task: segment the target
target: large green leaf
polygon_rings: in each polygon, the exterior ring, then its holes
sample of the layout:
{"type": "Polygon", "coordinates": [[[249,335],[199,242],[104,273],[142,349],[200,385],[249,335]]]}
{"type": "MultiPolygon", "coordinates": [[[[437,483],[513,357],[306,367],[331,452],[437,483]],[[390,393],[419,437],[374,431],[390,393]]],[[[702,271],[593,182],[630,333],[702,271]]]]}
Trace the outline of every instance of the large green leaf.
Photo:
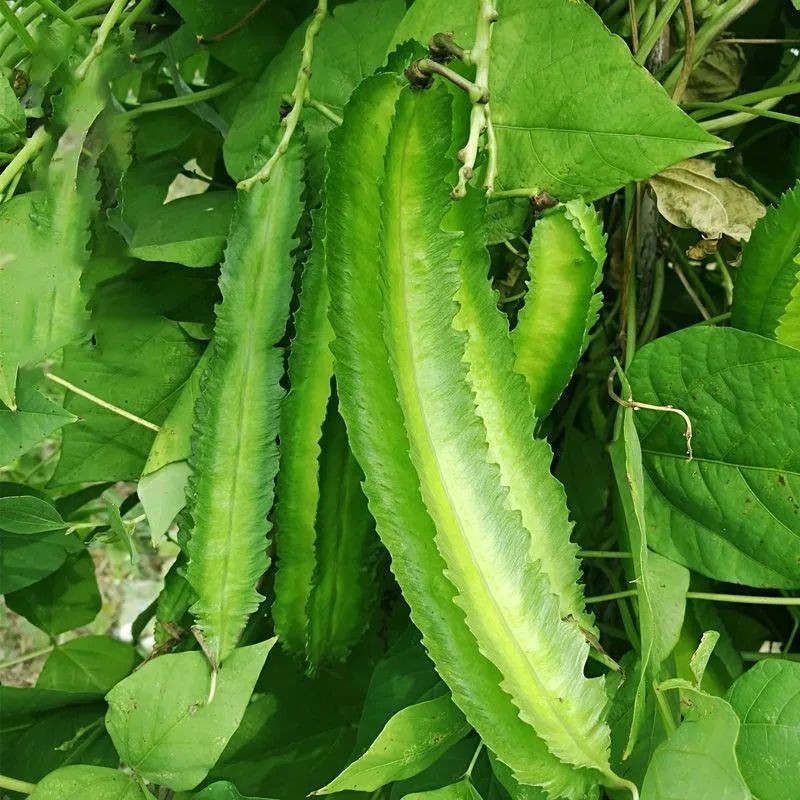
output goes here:
{"type": "Polygon", "coordinates": [[[91,555],[85,550],[75,555],[70,555],[56,571],[36,583],[6,595],[5,599],[9,608],[52,636],[91,623],[100,611],[102,602],[95,575],[95,567],[91,555]]]}
{"type": "MultiPolygon", "coordinates": [[[[420,482],[408,454],[408,441],[387,352],[380,312],[364,313],[379,301],[374,288],[379,285],[380,176],[384,173],[384,155],[393,109],[403,86],[388,74],[363,82],[345,112],[343,126],[334,133],[327,181],[326,242],[332,298],[331,319],[336,335],[333,346],[341,406],[352,448],[365,473],[365,491],[381,537],[393,559],[392,566],[428,652],[451,690],[455,702],[491,748],[512,767],[521,780],[542,783],[572,798],[583,797],[594,781],[593,776],[562,766],[519,717],[519,712],[500,685],[502,676],[478,648],[474,637],[465,624],[463,611],[453,602],[455,589],[444,573],[445,565],[434,541],[434,527],[420,496],[420,482]]],[[[442,124],[441,108],[428,118],[442,124]]],[[[435,170],[443,179],[442,163],[437,161],[435,170]]],[[[443,184],[437,180],[435,194],[443,184]]]]}
{"type": "Polygon", "coordinates": [[[114,687],[105,698],[110,706],[106,718],[107,728],[124,762],[147,779],[178,791],[193,789],[206,777],[240,723],[265,660],[274,643],[273,639],[266,642],[235,650],[220,668],[214,698],[209,700],[211,673],[207,659],[199,651],[165,655],[153,660],[114,687]]]}
{"type": "Polygon", "coordinates": [[[58,532],[47,534],[32,535],[28,534],[20,535],[0,531],[0,594],[10,593],[22,589],[43,579],[57,570],[64,564],[68,554],[63,533],[58,532]]]}
{"type": "Polygon", "coordinates": [[[231,191],[214,191],[176,199],[166,204],[154,206],[149,213],[141,215],[129,239],[129,251],[132,256],[147,261],[173,262],[192,267],[207,267],[219,263],[222,257],[236,194],[231,191]]]}
{"type": "Polygon", "coordinates": [[[744,248],[735,286],[731,320],[733,326],[772,338],[800,349],[800,311],[796,299],[800,284],[800,266],[796,260],[800,255],[800,181],[794,187],[781,198],[779,205],[770,208],[764,218],[755,226],[751,237],[744,248]]]}
{"type": "Polygon", "coordinates": [[[751,794],[740,773],[735,751],[740,722],[729,704],[720,698],[710,696],[685,686],[689,701],[684,721],[672,735],[655,750],[642,787],[641,800],[751,800],[751,794]]]}
{"type": "Polygon", "coordinates": [[[17,384],[16,404],[18,408],[14,411],[0,405],[0,466],[4,466],[30,449],[40,441],[60,428],[76,420],[75,416],[47,398],[37,390],[39,381],[33,372],[20,372],[17,384]]]}
{"type": "MultiPolygon", "coordinates": [[[[114,405],[156,424],[163,422],[190,376],[203,347],[177,324],[166,316],[182,303],[207,303],[214,276],[203,270],[187,270],[164,266],[156,272],[137,269],[103,286],[96,296],[93,309],[94,345],[67,346],[59,374],[81,388],[114,405]]],[[[131,480],[139,477],[154,437],[152,431],[75,394],[68,394],[66,407],[80,419],[64,431],[60,460],[52,480],[57,484],[88,481],[131,480]]]]}
{"type": "Polygon", "coordinates": [[[129,675],[141,659],[132,645],[114,639],[105,635],[92,635],[80,637],[56,646],[47,659],[37,680],[37,687],[76,692],[107,692],[117,683],[129,675]]]}
{"type": "MultiPolygon", "coordinates": [[[[355,87],[383,63],[387,42],[404,9],[402,0],[358,0],[353,3],[338,5],[325,22],[316,41],[310,83],[310,95],[339,113],[355,87]]],[[[302,25],[287,40],[283,50],[272,62],[240,104],[224,146],[225,163],[231,175],[238,179],[244,177],[257,147],[265,134],[277,127],[282,98],[293,90],[300,59],[306,25],[302,25]]],[[[309,140],[309,151],[319,179],[322,171],[320,155],[325,146],[332,123],[311,108],[303,113],[309,140]]]]}
{"type": "Polygon", "coordinates": [[[33,800],[62,800],[79,797],[83,800],[141,800],[153,797],[149,793],[145,793],[133,776],[117,770],[101,767],[75,765],[61,768],[43,778],[29,797],[33,800]]]}
{"type": "Polygon", "coordinates": [[[408,778],[420,772],[435,762],[441,755],[469,732],[470,726],[447,694],[438,698],[407,707],[393,716],[364,754],[351,764],[332,781],[314,793],[322,795],[345,790],[373,791],[391,782],[408,778]]]}
{"type": "MultiPolygon", "coordinates": [[[[607,30],[589,4],[572,0],[506,0],[498,5],[499,21],[494,25],[490,71],[491,113],[497,138],[498,189],[528,187],[544,190],[563,200],[581,197],[589,201],[603,196],[633,180],[641,180],[682,159],[725,146],[723,142],[707,133],[678,108],[650,74],[635,63],[627,45],[607,30]]],[[[393,38],[395,42],[413,37],[425,44],[432,33],[455,30],[459,41],[468,48],[474,39],[476,3],[469,0],[419,0],[393,38]]]]}
{"type": "Polygon", "coordinates": [[[0,147],[4,150],[12,150],[18,138],[24,133],[26,120],[22,106],[8,80],[3,76],[0,80],[0,147]]]}
{"type": "Polygon", "coordinates": [[[642,446],[646,479],[647,517],[650,545],[665,556],[716,579],[753,585],[790,588],[800,586],[800,415],[796,401],[796,388],[800,383],[800,352],[765,338],[738,330],[704,327],[684,330],[653,342],[639,352],[629,372],[635,401],[662,405],[671,404],[687,413],[693,424],[693,460],[687,460],[684,422],[676,413],[639,411],[636,419],[642,446]]]}
{"type": "Polygon", "coordinates": [[[734,683],[728,695],[728,700],[740,719],[741,727],[736,749],[742,773],[755,796],[772,800],[792,800],[800,795],[800,718],[800,663],[776,659],[766,659],[756,664],[734,683]]]}
{"type": "MultiPolygon", "coordinates": [[[[270,181],[239,192],[220,278],[221,303],[217,306],[212,351],[201,379],[201,389],[195,411],[187,502],[192,519],[186,578],[198,597],[192,608],[211,654],[219,663],[232,651],[250,614],[257,609],[261,597],[254,586],[269,564],[266,551],[267,517],[273,502],[278,460],[277,438],[279,433],[284,353],[281,344],[290,310],[293,272],[292,253],[298,243],[295,236],[302,211],[303,148],[296,138],[276,166],[270,181]]],[[[254,164],[262,164],[273,146],[269,138],[254,164]]]]}

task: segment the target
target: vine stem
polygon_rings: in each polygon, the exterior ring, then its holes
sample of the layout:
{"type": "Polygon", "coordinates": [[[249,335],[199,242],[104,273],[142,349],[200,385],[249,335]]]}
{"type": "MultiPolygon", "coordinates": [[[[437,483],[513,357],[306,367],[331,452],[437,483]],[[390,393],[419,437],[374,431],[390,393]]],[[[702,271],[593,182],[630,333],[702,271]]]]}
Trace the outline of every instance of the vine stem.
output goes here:
{"type": "Polygon", "coordinates": [[[489,99],[489,89],[490,51],[492,27],[499,17],[493,0],[478,0],[478,11],[475,41],[472,49],[465,53],[465,61],[476,67],[475,85],[480,94],[471,92],[472,106],[470,117],[470,128],[467,142],[457,155],[462,164],[459,170],[457,183],[451,194],[456,200],[465,196],[467,184],[472,177],[479,150],[480,138],[483,132],[487,130],[487,165],[484,186],[489,195],[493,194],[497,167],[496,142],[492,126],[489,99]]]}
{"type": "MultiPolygon", "coordinates": [[[[263,10],[269,0],[261,0],[257,4],[240,19],[230,27],[219,33],[207,37],[202,35],[197,36],[197,44],[207,44],[220,42],[241,30],[255,17],[263,10]]],[[[150,0],[144,0],[144,2],[150,2],[150,0]]]]}
{"type": "Polygon", "coordinates": [[[86,391],[66,380],[58,376],[48,372],[45,376],[52,381],[83,397],[93,403],[103,408],[157,433],[161,430],[159,426],[149,421],[137,416],[94,395],[86,391]]]}
{"type": "Polygon", "coordinates": [[[23,170],[25,166],[44,146],[50,138],[49,134],[44,127],[39,127],[0,174],[0,193],[4,192],[12,182],[15,177],[23,170]]]}
{"type": "Polygon", "coordinates": [[[682,0],[683,4],[682,8],[685,25],[685,45],[682,65],[677,82],[676,86],[672,94],[673,103],[680,103],[686,89],[692,73],[694,60],[694,52],[696,37],[696,30],[692,4],[692,0],[682,0]]]}
{"type": "Polygon", "coordinates": [[[145,114],[164,110],[172,108],[181,107],[203,102],[226,93],[244,82],[245,77],[238,77],[212,87],[166,99],[143,104],[132,109],[125,111],[123,115],[129,120],[145,114]]]}
{"type": "Polygon", "coordinates": [[[122,15],[124,10],[128,3],[128,0],[114,0],[97,31],[97,39],[88,54],[76,69],[75,75],[80,80],[84,79],[88,70],[91,65],[103,51],[107,40],[113,28],[119,20],[122,15]]]}
{"type": "Polygon", "coordinates": [[[82,31],[82,27],[75,18],[65,11],[53,0],[34,0],[34,2],[42,8],[46,12],[59,19],[74,28],[82,31]]]}
{"type": "Polygon", "coordinates": [[[132,10],[128,14],[124,20],[120,23],[120,32],[124,32],[132,27],[137,21],[149,8],[152,4],[153,0],[140,0],[139,4],[132,10]]]}
{"type": "Polygon", "coordinates": [[[324,20],[328,12],[328,0],[319,0],[305,34],[300,67],[298,71],[294,88],[291,95],[292,109],[282,122],[284,132],[274,153],[256,174],[239,182],[236,187],[241,190],[249,190],[256,184],[268,181],[275,166],[288,149],[290,142],[298,124],[300,115],[308,97],[315,41],[324,20]]]}
{"type": "MultiPolygon", "coordinates": [[[[700,600],[712,602],[725,602],[738,604],[755,605],[800,606],[800,597],[781,597],[746,595],[727,594],[703,592],[687,591],[685,597],[692,600],[700,600]]],[[[636,597],[638,593],[634,588],[586,598],[586,603],[597,603],[636,597]]]]}
{"type": "Polygon", "coordinates": [[[55,648],[52,644],[50,646],[33,651],[0,663],[0,670],[2,670],[18,664],[27,662],[48,654],[55,648]]]}
{"type": "MultiPolygon", "coordinates": [[[[341,126],[343,121],[342,117],[337,114],[326,104],[307,96],[305,102],[305,106],[313,109],[319,113],[324,117],[337,126],[341,126]]],[[[282,101],[288,106],[292,106],[293,102],[290,95],[282,95],[282,101]]]]}
{"type": "Polygon", "coordinates": [[[0,5],[0,17],[4,18],[10,29],[13,33],[22,43],[29,52],[35,53],[37,49],[36,43],[28,31],[24,23],[12,8],[4,0],[0,5]]]}
{"type": "Polygon", "coordinates": [[[670,20],[680,4],[681,0],[668,0],[661,8],[653,24],[648,30],[635,49],[634,57],[638,64],[643,65],[646,61],[648,56],[655,46],[662,32],[669,23],[670,20]]]}
{"type": "Polygon", "coordinates": [[[15,779],[4,775],[0,775],[0,788],[25,794],[31,794],[36,788],[36,784],[31,783],[15,779]]]}

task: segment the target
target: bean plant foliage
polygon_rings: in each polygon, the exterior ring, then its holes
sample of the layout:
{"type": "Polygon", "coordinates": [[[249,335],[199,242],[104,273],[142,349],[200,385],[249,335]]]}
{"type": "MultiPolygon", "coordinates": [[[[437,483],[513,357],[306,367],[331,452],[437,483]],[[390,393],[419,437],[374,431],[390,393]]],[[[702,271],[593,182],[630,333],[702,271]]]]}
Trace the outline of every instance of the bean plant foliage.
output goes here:
{"type": "Polygon", "coordinates": [[[0,581],[4,622],[33,632],[45,646],[24,650],[5,632],[0,671],[0,797],[39,800],[298,800],[309,795],[386,800],[796,800],[800,795],[800,141],[800,18],[786,0],[0,0],[0,581]],[[108,622],[108,559],[121,571],[121,591],[147,569],[159,580],[127,626],[108,622]]]}

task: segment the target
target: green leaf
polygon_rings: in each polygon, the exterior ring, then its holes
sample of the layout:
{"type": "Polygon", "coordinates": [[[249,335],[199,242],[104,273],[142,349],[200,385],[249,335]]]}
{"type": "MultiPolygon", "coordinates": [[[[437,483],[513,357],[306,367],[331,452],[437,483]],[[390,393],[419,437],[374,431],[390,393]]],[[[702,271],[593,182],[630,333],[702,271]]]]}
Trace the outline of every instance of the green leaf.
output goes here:
{"type": "Polygon", "coordinates": [[[103,57],[96,60],[83,80],[65,84],[56,108],[56,122],[60,137],[51,156],[44,190],[18,196],[0,206],[0,357],[0,402],[13,409],[18,368],[41,360],[55,350],[83,335],[87,326],[86,303],[80,284],[81,272],[88,259],[89,226],[96,207],[97,185],[95,171],[98,147],[94,146],[85,153],[83,146],[92,125],[106,103],[108,92],[107,67],[116,55],[110,48],[103,57]]]}
{"type": "MultiPolygon", "coordinates": [[[[198,597],[192,609],[209,648],[219,663],[232,651],[250,614],[257,608],[261,598],[254,586],[268,566],[265,537],[269,530],[267,516],[272,505],[278,462],[279,405],[282,399],[283,351],[280,346],[290,309],[293,272],[292,253],[297,243],[295,235],[302,210],[303,147],[295,140],[277,164],[269,181],[239,193],[220,279],[222,302],[218,307],[211,353],[201,381],[201,392],[196,409],[190,463],[192,471],[186,496],[193,524],[187,550],[189,560],[186,577],[198,597]]],[[[270,152],[272,145],[267,140],[264,152],[270,152]]]]}
{"type": "MultiPolygon", "coordinates": [[[[190,376],[203,346],[187,335],[178,324],[165,316],[181,303],[206,302],[212,275],[203,271],[188,271],[166,266],[157,271],[135,270],[102,286],[96,295],[92,315],[95,343],[91,346],[72,346],[65,348],[63,365],[58,372],[65,379],[105,401],[158,425],[164,421],[190,376]]],[[[136,480],[140,475],[154,437],[152,431],[74,394],[68,394],[65,407],[81,419],[64,431],[60,461],[52,479],[55,484],[95,481],[136,480]]]]}
{"type": "Polygon", "coordinates": [[[137,492],[147,517],[148,524],[154,546],[158,548],[163,542],[168,529],[185,505],[185,492],[191,470],[187,460],[168,463],[152,472],[143,475],[138,481],[137,492]]]}
{"type": "Polygon", "coordinates": [[[742,723],[736,749],[742,773],[755,796],[772,800],[791,800],[800,794],[800,762],[796,756],[800,749],[800,663],[779,659],[766,659],[757,663],[734,683],[728,695],[728,700],[742,723]]]}
{"type": "Polygon", "coordinates": [[[263,8],[254,16],[248,19],[247,24],[232,32],[230,30],[257,7],[259,0],[233,0],[223,3],[213,0],[170,0],[170,4],[178,11],[193,35],[204,37],[207,41],[204,47],[218,60],[234,69],[247,75],[255,74],[279,52],[289,33],[310,9],[308,1],[263,8]],[[214,41],[214,36],[228,32],[218,41],[214,41]]]}
{"type": "Polygon", "coordinates": [[[79,797],[83,800],[107,800],[112,797],[116,800],[142,800],[153,797],[149,793],[145,794],[133,777],[121,771],[100,767],[72,765],[61,768],[43,778],[29,797],[33,800],[64,800],[68,798],[79,797]]]}
{"type": "Polygon", "coordinates": [[[646,580],[650,589],[650,597],[653,615],[655,621],[652,660],[653,667],[656,672],[673,651],[678,642],[683,625],[686,608],[686,594],[689,588],[690,574],[686,568],[654,552],[647,552],[647,568],[648,574],[646,580]]]}
{"type": "Polygon", "coordinates": [[[117,683],[129,675],[141,660],[133,646],[104,635],[93,635],[80,637],[56,646],[47,659],[37,680],[37,688],[53,689],[75,692],[93,692],[106,693],[117,683]]]}
{"type": "Polygon", "coordinates": [[[418,631],[410,623],[406,630],[397,640],[376,667],[371,677],[358,728],[357,746],[362,752],[375,739],[391,717],[406,707],[434,698],[447,691],[421,644],[418,631]]]}
{"type": "MultiPolygon", "coordinates": [[[[404,9],[403,0],[358,0],[335,8],[323,25],[315,45],[309,91],[312,97],[340,113],[354,88],[381,65],[390,36],[404,9]]],[[[305,28],[304,23],[287,40],[283,50],[271,63],[239,106],[224,145],[225,162],[229,172],[236,180],[244,177],[251,164],[252,157],[265,134],[277,128],[282,97],[292,91],[299,66],[305,28]]],[[[307,109],[303,116],[308,138],[308,147],[318,179],[322,172],[321,158],[332,123],[312,109],[307,109]]]]}
{"type": "MultiPolygon", "coordinates": [[[[618,438],[610,444],[609,451],[631,554],[638,602],[639,646],[640,657],[637,688],[634,698],[630,731],[622,756],[623,762],[630,755],[639,735],[644,720],[647,689],[655,673],[653,658],[656,626],[650,581],[648,539],[649,530],[645,517],[645,501],[641,446],[633,419],[633,410],[628,407],[618,410],[622,417],[621,431],[618,438]]],[[[627,379],[620,370],[623,397],[628,398],[631,390],[627,379]]]]}
{"type": "Polygon", "coordinates": [[[491,94],[492,117],[497,137],[498,159],[498,188],[538,187],[563,200],[579,197],[589,201],[604,196],[632,180],[642,180],[680,160],[725,147],[726,143],[707,133],[676,106],[650,73],[635,63],[626,43],[609,33],[589,4],[572,0],[545,0],[532,7],[524,0],[508,0],[500,8],[500,17],[492,37],[491,94]]]}
{"type": "Polygon", "coordinates": [[[704,632],[697,648],[690,659],[690,668],[694,676],[694,680],[696,688],[701,688],[703,677],[715,647],[720,638],[720,632],[711,630],[704,632]]]}
{"type": "Polygon", "coordinates": [[[400,711],[391,718],[368,750],[326,786],[313,793],[317,795],[328,794],[344,790],[373,791],[393,781],[406,779],[420,772],[435,762],[444,752],[469,733],[470,726],[447,694],[435,699],[416,704],[400,711]]]}
{"type": "Polygon", "coordinates": [[[102,603],[96,580],[94,563],[89,552],[84,550],[76,555],[70,555],[59,569],[38,582],[6,595],[6,603],[10,609],[24,617],[38,628],[53,636],[91,623],[100,611],[102,603]]]}
{"type": "Polygon", "coordinates": [[[177,791],[186,791],[195,787],[206,777],[240,723],[265,660],[275,641],[273,640],[235,650],[220,668],[214,698],[208,701],[211,674],[207,659],[200,651],[166,655],[153,660],[114,687],[105,698],[110,706],[106,718],[107,728],[123,761],[146,779],[177,791]]]}
{"type": "Polygon", "coordinates": [[[0,497],[0,529],[10,533],[23,534],[43,533],[66,528],[67,524],[52,504],[37,497],[29,496],[10,496],[0,497]]]}
{"type": "MultiPolygon", "coordinates": [[[[455,589],[444,573],[445,565],[437,549],[433,525],[420,496],[420,482],[409,456],[403,413],[398,402],[380,314],[363,312],[376,306],[379,281],[380,177],[384,172],[384,151],[389,134],[391,115],[402,86],[389,74],[366,80],[359,88],[344,113],[344,124],[332,137],[327,184],[326,243],[332,299],[331,320],[336,336],[333,346],[340,402],[354,454],[365,472],[365,491],[382,540],[392,556],[392,566],[428,652],[453,693],[453,699],[490,747],[526,782],[540,781],[573,798],[584,797],[594,778],[561,765],[519,717],[519,711],[500,687],[501,675],[478,649],[473,635],[465,625],[463,612],[453,601],[455,589]]],[[[442,150],[436,158],[434,198],[443,184],[442,150]]],[[[438,108],[428,117],[439,126],[449,115],[438,108]]],[[[415,184],[426,167],[425,155],[414,169],[415,184]]],[[[428,190],[418,186],[416,198],[428,197],[428,190]]],[[[428,207],[419,220],[432,216],[428,207]]],[[[441,134],[437,132],[437,147],[442,147],[441,134]]],[[[438,104],[442,99],[438,93],[432,95],[438,104]]]]}
{"type": "Polygon", "coordinates": [[[4,150],[12,150],[16,141],[25,132],[26,120],[22,106],[7,78],[3,75],[0,79],[0,144],[4,150]]]}
{"type": "Polygon", "coordinates": [[[466,777],[455,783],[434,790],[411,793],[404,795],[404,800],[480,800],[480,795],[473,785],[469,778],[466,777]]]}
{"type": "Polygon", "coordinates": [[[218,781],[206,787],[199,792],[193,795],[193,800],[267,800],[264,798],[260,798],[246,797],[238,792],[235,786],[228,781],[218,781]]]}
{"type": "Polygon", "coordinates": [[[179,263],[191,267],[207,267],[221,262],[235,199],[235,191],[214,191],[176,199],[168,203],[154,207],[150,214],[143,215],[138,221],[129,240],[129,252],[133,257],[146,261],[158,261],[179,263]]]}
{"type": "Polygon", "coordinates": [[[766,215],[755,228],[749,241],[743,249],[742,262],[737,277],[731,314],[731,324],[735,327],[775,339],[800,349],[800,336],[798,332],[800,313],[794,300],[800,284],[800,265],[795,261],[800,253],[800,181],[782,196],[779,205],[769,208],[766,215]],[[788,314],[791,305],[794,313],[788,314]]]}
{"type": "Polygon", "coordinates": [[[0,406],[0,465],[5,466],[29,450],[40,441],[65,425],[77,421],[75,416],[47,398],[36,389],[40,382],[34,373],[24,371],[19,374],[17,385],[16,411],[0,406]]]}
{"type": "Polygon", "coordinates": [[[599,217],[592,207],[580,201],[572,201],[552,210],[535,224],[531,243],[529,267],[531,278],[525,302],[512,335],[516,357],[514,369],[525,378],[537,417],[541,420],[547,416],[566,387],[576,365],[586,346],[589,330],[596,323],[603,296],[596,292],[602,278],[602,270],[606,257],[605,236],[599,217]]]}
{"type": "Polygon", "coordinates": [[[641,411],[635,416],[642,446],[646,479],[647,521],[650,546],[665,556],[712,578],[755,586],[792,588],[800,586],[800,423],[794,388],[800,384],[800,352],[767,339],[737,330],[706,327],[683,330],[649,344],[638,353],[629,371],[635,401],[661,405],[669,404],[684,411],[692,419],[694,460],[686,460],[685,423],[676,413],[641,411]]]}
{"type": "Polygon", "coordinates": [[[55,709],[61,709],[76,705],[90,703],[101,698],[100,694],[96,692],[71,692],[38,688],[0,686],[0,700],[4,715],[10,718],[16,716],[42,712],[55,709]]]}
{"type": "Polygon", "coordinates": [[[0,531],[0,594],[12,593],[34,584],[52,574],[62,566],[68,555],[64,534],[58,533],[39,535],[20,535],[10,534],[0,531]]]}
{"type": "Polygon", "coordinates": [[[735,751],[739,728],[739,721],[729,704],[721,699],[707,695],[689,687],[684,687],[690,698],[684,721],[672,735],[656,749],[644,780],[641,796],[642,800],[685,800],[690,797],[696,800],[751,800],[751,795],[740,773],[735,751]]]}

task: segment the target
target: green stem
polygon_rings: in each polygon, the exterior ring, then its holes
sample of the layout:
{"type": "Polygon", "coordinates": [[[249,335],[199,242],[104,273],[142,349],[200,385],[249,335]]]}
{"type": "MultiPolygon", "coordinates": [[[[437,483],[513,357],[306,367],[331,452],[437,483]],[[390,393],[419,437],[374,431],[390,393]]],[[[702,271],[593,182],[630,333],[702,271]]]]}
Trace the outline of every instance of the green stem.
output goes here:
{"type": "Polygon", "coordinates": [[[715,254],[715,259],[720,270],[722,278],[722,283],[725,294],[725,301],[728,308],[732,305],[733,297],[733,282],[726,263],[721,254],[717,251],[715,254]]]}
{"type": "Polygon", "coordinates": [[[727,101],[707,102],[699,101],[691,104],[697,108],[702,108],[726,110],[738,112],[737,114],[700,122],[700,126],[710,131],[722,130],[741,124],[748,115],[768,118],[800,125],[800,116],[773,111],[757,106],[747,106],[727,101]]]}
{"type": "Polygon", "coordinates": [[[27,653],[15,658],[0,663],[0,671],[18,664],[27,662],[48,654],[55,648],[52,645],[41,649],[27,653]]]}
{"type": "Polygon", "coordinates": [[[26,165],[44,146],[50,137],[48,133],[44,127],[39,127],[0,174],[0,194],[4,193],[15,177],[23,170],[26,165]]]}
{"type": "MultiPolygon", "coordinates": [[[[687,599],[754,605],[800,606],[800,597],[779,597],[748,595],[722,594],[716,593],[687,591],[686,595],[687,599]]],[[[633,597],[637,595],[637,590],[624,590],[616,592],[586,598],[586,603],[597,603],[633,597]]]]}
{"type": "Polygon", "coordinates": [[[731,312],[730,311],[699,321],[688,327],[700,326],[707,325],[714,325],[720,322],[727,321],[731,316],[731,312]]]}
{"type": "MultiPolygon", "coordinates": [[[[30,794],[36,789],[36,784],[23,781],[8,777],[4,775],[0,775],[0,788],[24,794],[30,794]]],[[[4,4],[6,0],[2,0],[4,4]]]]}
{"type": "Polygon", "coordinates": [[[653,686],[654,692],[656,699],[660,717],[666,733],[668,737],[675,732],[677,726],[673,715],[663,691],[655,680],[653,686]]]}
{"type": "Polygon", "coordinates": [[[34,2],[40,6],[43,11],[75,28],[81,30],[80,24],[76,21],[74,17],[64,10],[52,0],[34,0],[34,2]]]}
{"type": "Polygon", "coordinates": [[[667,0],[660,10],[653,24],[646,32],[644,36],[641,40],[634,56],[635,60],[641,65],[644,65],[650,53],[655,46],[662,32],[680,5],[682,0],[667,0]]]}
{"type": "Polygon", "coordinates": [[[768,659],[781,659],[793,661],[800,661],[800,653],[762,653],[754,651],[742,651],[740,654],[743,660],[747,662],[753,662],[768,659]]]}
{"type": "Polygon", "coordinates": [[[4,18],[14,36],[18,38],[30,53],[35,53],[37,49],[36,43],[30,34],[27,30],[23,21],[7,3],[6,0],[0,1],[0,16],[4,18]]]}
{"type": "MultiPolygon", "coordinates": [[[[757,91],[751,92],[728,98],[726,102],[737,103],[743,105],[760,102],[764,100],[781,98],[795,94],[800,93],[800,82],[794,81],[783,83],[757,91]]],[[[692,102],[681,103],[682,108],[691,109],[709,104],[692,102]]],[[[698,114],[697,119],[714,113],[710,111],[703,114],[698,114]]],[[[711,106],[717,105],[712,102],[711,106]]]]}
{"type": "Polygon", "coordinates": [[[583,558],[616,559],[627,559],[632,558],[631,552],[617,551],[591,550],[580,550],[578,555],[583,558]]]}
{"type": "MultiPolygon", "coordinates": [[[[156,14],[144,14],[137,16],[137,21],[143,24],[162,25],[166,27],[176,27],[182,23],[156,14]]],[[[92,27],[102,22],[106,15],[88,15],[80,18],[79,23],[81,26],[92,27]]],[[[119,28],[122,32],[122,26],[130,17],[130,15],[123,15],[123,21],[119,28]]]]}
{"type": "Polygon", "coordinates": [[[665,269],[663,259],[659,259],[656,263],[655,268],[652,294],[649,308],[640,333],[640,340],[643,344],[649,342],[654,336],[658,325],[664,288],[665,278],[665,269]]]}
{"type": "MultiPolygon", "coordinates": [[[[305,101],[305,106],[315,110],[335,125],[340,126],[343,122],[342,117],[337,114],[327,105],[308,96],[305,101]]],[[[293,103],[291,96],[287,94],[282,96],[282,102],[291,107],[293,103]]]]}
{"type": "Polygon", "coordinates": [[[276,164],[286,152],[297,126],[301,112],[309,93],[309,86],[315,41],[322,24],[328,13],[328,0],[318,0],[316,9],[306,30],[300,64],[291,98],[293,103],[291,110],[282,122],[284,131],[276,150],[264,165],[252,176],[239,182],[236,187],[241,190],[248,190],[258,183],[262,183],[268,180],[276,164]]]}
{"type": "Polygon", "coordinates": [[[473,755],[464,775],[467,779],[471,779],[473,771],[484,745],[482,741],[480,741],[473,755]]]}
{"type": "Polygon", "coordinates": [[[522,198],[531,199],[540,193],[540,189],[532,187],[523,187],[514,189],[494,191],[489,198],[490,203],[498,200],[514,198],[522,198]]]}
{"type": "Polygon", "coordinates": [[[144,14],[152,4],[153,0],[140,0],[139,4],[132,10],[120,24],[120,32],[124,32],[129,29],[141,19],[142,22],[149,22],[150,20],[143,17],[144,14]]]}
{"type": "Polygon", "coordinates": [[[147,428],[157,433],[161,430],[159,426],[120,408],[86,391],[66,380],[58,376],[48,372],[45,377],[50,380],[83,397],[93,403],[132,422],[147,428]]]}
{"type": "Polygon", "coordinates": [[[146,103],[127,111],[123,115],[128,119],[133,119],[144,114],[190,105],[203,102],[226,93],[244,82],[245,77],[238,77],[213,87],[163,100],[146,103]]]}
{"type": "Polygon", "coordinates": [[[96,41],[83,61],[76,69],[76,77],[80,80],[84,79],[90,66],[103,51],[108,37],[120,18],[129,0],[114,0],[97,31],[97,37],[96,41]]]}

